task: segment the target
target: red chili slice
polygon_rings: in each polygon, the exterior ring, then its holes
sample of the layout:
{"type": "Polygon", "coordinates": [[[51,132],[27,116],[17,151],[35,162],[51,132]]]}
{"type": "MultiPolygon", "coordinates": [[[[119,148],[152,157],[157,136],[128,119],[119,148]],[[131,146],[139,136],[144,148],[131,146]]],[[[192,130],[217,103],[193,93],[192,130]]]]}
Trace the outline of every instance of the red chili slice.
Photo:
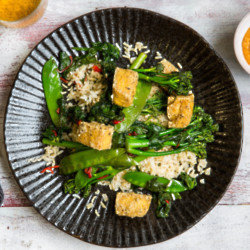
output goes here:
{"type": "Polygon", "coordinates": [[[114,119],[113,124],[117,124],[121,123],[121,121],[115,120],[114,119]]]}
{"type": "Polygon", "coordinates": [[[96,65],[95,65],[91,68],[96,72],[97,72],[101,73],[102,71],[103,70],[96,65]]]}
{"type": "Polygon", "coordinates": [[[169,201],[167,200],[164,201],[168,204],[169,204],[169,201]]]}
{"type": "Polygon", "coordinates": [[[51,131],[54,133],[55,137],[59,136],[58,135],[56,131],[54,130],[51,131]]]}
{"type": "Polygon", "coordinates": [[[85,169],[84,168],[84,172],[88,175],[88,178],[92,178],[92,168],[90,167],[85,169]]]}
{"type": "Polygon", "coordinates": [[[132,132],[132,133],[127,134],[130,136],[136,136],[138,134],[136,132],[132,132]]]}
{"type": "Polygon", "coordinates": [[[70,82],[62,77],[59,78],[65,83],[66,83],[70,82]]]}
{"type": "Polygon", "coordinates": [[[108,175],[104,175],[104,176],[98,178],[98,180],[103,179],[107,177],[108,177],[108,175]]]}
{"type": "Polygon", "coordinates": [[[43,173],[47,171],[47,170],[51,172],[53,175],[54,173],[53,169],[55,168],[59,168],[61,166],[57,165],[54,165],[56,166],[52,166],[44,168],[40,173],[43,173]]]}
{"type": "Polygon", "coordinates": [[[61,113],[60,112],[60,108],[58,107],[56,111],[57,114],[61,113]]]}

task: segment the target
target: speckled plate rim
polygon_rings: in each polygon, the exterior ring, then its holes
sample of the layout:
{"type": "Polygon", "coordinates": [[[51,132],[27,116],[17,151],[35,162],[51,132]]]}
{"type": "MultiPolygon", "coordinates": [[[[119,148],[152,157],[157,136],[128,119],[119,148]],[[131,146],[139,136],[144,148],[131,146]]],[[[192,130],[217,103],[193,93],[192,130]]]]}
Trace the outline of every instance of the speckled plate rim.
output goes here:
{"type": "MultiPolygon", "coordinates": [[[[195,225],[209,213],[219,202],[227,191],[234,177],[239,165],[241,158],[243,145],[244,131],[244,119],[241,99],[237,85],[233,76],[229,68],[218,52],[207,42],[207,40],[196,31],[187,25],[173,18],[167,16],[147,9],[141,8],[127,7],[123,7],[105,8],[89,12],[77,17],[72,19],[66,23],[60,26],[51,32],[42,39],[37,44],[24,59],[18,71],[14,80],[14,83],[8,97],[7,103],[4,115],[3,134],[5,150],[7,160],[12,173],[15,179],[25,196],[40,215],[42,217],[51,224],[58,229],[66,233],[71,236],[89,244],[105,247],[116,248],[122,248],[118,246],[107,246],[104,244],[97,244],[88,242],[83,239],[64,230],[58,227],[51,221],[41,214],[38,207],[34,207],[33,203],[26,193],[23,190],[18,178],[15,174],[10,162],[7,150],[6,139],[6,117],[8,110],[13,90],[15,88],[15,84],[19,74],[24,64],[28,58],[37,47],[48,37],[61,28],[66,26],[68,24],[87,15],[91,15],[92,13],[96,13],[104,11],[113,10],[125,9],[137,11],[141,11],[149,13],[153,15],[159,16],[165,20],[169,20],[176,23],[195,35],[200,38],[209,49],[211,49],[228,73],[234,84],[240,108],[241,122],[242,127],[241,132],[239,155],[237,162],[232,175],[228,184],[223,192],[219,195],[217,199],[209,209],[204,213],[194,222],[186,227],[186,229],[172,236],[165,240],[160,240],[154,243],[142,244],[138,247],[152,245],[170,240],[171,239],[182,234],[191,228],[195,225]]],[[[136,246],[130,246],[125,248],[131,248],[136,246]]]]}

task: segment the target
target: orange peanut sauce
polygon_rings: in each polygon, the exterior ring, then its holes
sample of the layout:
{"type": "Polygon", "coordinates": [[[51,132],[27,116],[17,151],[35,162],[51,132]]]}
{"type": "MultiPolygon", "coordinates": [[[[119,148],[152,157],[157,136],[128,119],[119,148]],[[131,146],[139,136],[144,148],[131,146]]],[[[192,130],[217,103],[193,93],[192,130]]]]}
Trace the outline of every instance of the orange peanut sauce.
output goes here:
{"type": "Polygon", "coordinates": [[[21,19],[27,16],[33,12],[37,7],[41,1],[42,0],[0,0],[0,20],[5,21],[16,21],[21,19]]]}
{"type": "Polygon", "coordinates": [[[250,28],[248,28],[247,32],[246,32],[242,41],[242,46],[243,54],[245,58],[246,62],[247,60],[248,65],[250,65],[250,28]]]}

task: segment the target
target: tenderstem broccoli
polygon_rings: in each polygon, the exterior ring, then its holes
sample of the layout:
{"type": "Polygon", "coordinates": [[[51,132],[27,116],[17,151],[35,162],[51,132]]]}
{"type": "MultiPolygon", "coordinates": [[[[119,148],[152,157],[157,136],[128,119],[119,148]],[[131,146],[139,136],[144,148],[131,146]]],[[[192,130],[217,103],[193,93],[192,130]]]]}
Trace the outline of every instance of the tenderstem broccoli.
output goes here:
{"type": "Polygon", "coordinates": [[[169,74],[162,73],[162,68],[160,63],[157,67],[146,69],[134,69],[134,71],[138,72],[139,78],[139,79],[144,80],[148,82],[154,82],[164,87],[167,87],[170,94],[175,93],[173,94],[182,95],[188,95],[190,90],[191,91],[193,87],[191,82],[192,78],[192,74],[191,71],[181,72],[173,72],[169,74]]]}
{"type": "Polygon", "coordinates": [[[171,128],[164,131],[158,131],[151,133],[144,134],[136,136],[126,136],[126,151],[135,155],[152,157],[153,156],[161,156],[179,153],[183,151],[191,151],[195,153],[199,158],[206,158],[206,144],[214,141],[214,132],[218,131],[219,127],[218,124],[214,124],[212,117],[208,114],[200,107],[195,107],[194,110],[191,122],[187,127],[183,129],[177,128],[171,128]],[[159,150],[166,146],[172,146],[172,150],[164,151],[160,152],[152,151],[152,149],[159,150]]]}

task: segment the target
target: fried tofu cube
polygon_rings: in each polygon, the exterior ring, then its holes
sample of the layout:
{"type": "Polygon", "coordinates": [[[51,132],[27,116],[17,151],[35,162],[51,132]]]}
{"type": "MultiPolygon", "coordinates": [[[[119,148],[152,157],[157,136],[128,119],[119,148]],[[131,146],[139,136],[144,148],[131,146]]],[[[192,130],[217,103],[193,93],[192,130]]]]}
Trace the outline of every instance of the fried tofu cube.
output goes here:
{"type": "Polygon", "coordinates": [[[98,150],[103,150],[110,149],[112,144],[112,136],[114,131],[114,127],[112,126],[99,123],[95,122],[89,122],[91,123],[86,122],[82,122],[76,130],[75,141],[79,142],[85,145],[98,150]]]}
{"type": "Polygon", "coordinates": [[[138,81],[138,73],[132,70],[119,68],[117,67],[115,71],[113,83],[113,102],[117,105],[121,106],[122,107],[128,107],[132,105],[136,91],[136,89],[138,81]]]}
{"type": "Polygon", "coordinates": [[[188,126],[191,120],[193,112],[194,102],[194,96],[195,95],[191,94],[187,96],[182,95],[178,96],[169,96],[168,99],[167,113],[168,123],[168,127],[171,128],[184,128],[188,126]]]}
{"type": "Polygon", "coordinates": [[[118,192],[116,196],[115,206],[116,214],[120,216],[127,216],[132,218],[137,217],[141,217],[145,216],[149,209],[151,203],[152,197],[151,195],[139,194],[134,193],[132,192],[130,193],[118,192]]]}
{"type": "Polygon", "coordinates": [[[178,72],[179,70],[171,63],[165,59],[163,59],[160,63],[163,65],[164,69],[163,68],[163,73],[168,74],[169,74],[173,72],[178,72]]]}

